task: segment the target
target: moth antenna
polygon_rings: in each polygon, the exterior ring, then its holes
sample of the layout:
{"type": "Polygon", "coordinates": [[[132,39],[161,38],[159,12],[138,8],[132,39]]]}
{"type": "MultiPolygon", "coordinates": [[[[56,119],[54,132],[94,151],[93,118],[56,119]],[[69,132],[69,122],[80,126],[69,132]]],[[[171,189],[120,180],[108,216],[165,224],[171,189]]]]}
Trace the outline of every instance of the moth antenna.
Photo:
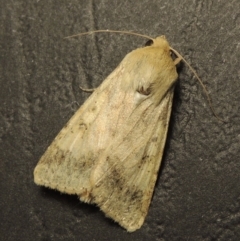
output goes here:
{"type": "MultiPolygon", "coordinates": [[[[171,47],[170,46],[170,50],[180,59],[183,60],[183,61],[190,69],[199,82],[202,87],[204,91],[206,96],[209,103],[210,108],[215,117],[219,120],[223,122],[225,121],[219,117],[216,113],[213,107],[211,99],[209,94],[205,86],[200,78],[197,74],[197,73],[178,51],[177,51],[171,47]]],[[[142,37],[150,40],[154,40],[154,39],[146,35],[141,34],[133,32],[127,31],[111,30],[107,29],[105,30],[97,30],[85,32],[69,36],[65,37],[65,39],[77,37],[81,36],[88,35],[95,33],[116,33],[132,35],[142,37]]]]}
{"type": "Polygon", "coordinates": [[[110,30],[106,29],[108,30],[97,30],[85,32],[73,35],[66,37],[65,38],[65,39],[70,38],[86,35],[89,35],[93,33],[107,33],[105,32],[112,33],[120,33],[124,34],[133,35],[149,39],[150,40],[154,40],[154,39],[146,35],[139,34],[134,32],[126,31],[110,30]]]}
{"type": "Polygon", "coordinates": [[[184,58],[179,52],[174,49],[170,47],[171,51],[173,51],[174,55],[175,53],[177,57],[182,59],[183,61],[190,69],[199,82],[202,87],[204,91],[206,96],[209,103],[210,108],[215,117],[219,120],[223,122],[225,121],[217,115],[213,107],[211,97],[210,99],[210,95],[207,90],[205,85],[204,85],[202,81],[195,70],[193,68],[184,58]]]}

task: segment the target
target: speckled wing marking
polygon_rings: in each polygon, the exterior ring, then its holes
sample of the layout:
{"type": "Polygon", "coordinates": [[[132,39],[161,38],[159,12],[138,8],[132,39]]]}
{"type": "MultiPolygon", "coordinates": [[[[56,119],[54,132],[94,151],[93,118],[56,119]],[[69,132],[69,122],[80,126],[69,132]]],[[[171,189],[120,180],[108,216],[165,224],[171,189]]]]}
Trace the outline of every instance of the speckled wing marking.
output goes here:
{"type": "MultiPolygon", "coordinates": [[[[45,186],[65,193],[81,195],[92,189],[92,185],[90,182],[90,175],[102,151],[112,137],[108,130],[111,119],[107,116],[103,118],[101,113],[104,108],[109,108],[109,91],[117,94],[114,90],[114,86],[112,82],[113,77],[112,73],[102,84],[86,101],[74,115],[55,138],[53,142],[41,158],[34,171],[34,180],[36,184],[45,186]]],[[[118,67],[113,73],[119,72],[120,68],[118,67]]]]}
{"type": "Polygon", "coordinates": [[[90,180],[94,180],[95,185],[91,192],[92,202],[96,203],[107,215],[116,221],[130,232],[135,230],[141,227],[147,214],[149,206],[152,196],[163,152],[168,126],[171,111],[173,91],[169,91],[160,106],[157,108],[149,103],[144,103],[139,110],[142,114],[142,108],[145,109],[145,114],[140,116],[135,123],[131,123],[131,117],[126,124],[128,128],[122,131],[103,153],[99,159],[90,180]],[[143,129],[139,129],[139,125],[145,125],[148,129],[147,133],[143,129]],[[120,137],[123,135],[125,136],[124,140],[120,137]]]}

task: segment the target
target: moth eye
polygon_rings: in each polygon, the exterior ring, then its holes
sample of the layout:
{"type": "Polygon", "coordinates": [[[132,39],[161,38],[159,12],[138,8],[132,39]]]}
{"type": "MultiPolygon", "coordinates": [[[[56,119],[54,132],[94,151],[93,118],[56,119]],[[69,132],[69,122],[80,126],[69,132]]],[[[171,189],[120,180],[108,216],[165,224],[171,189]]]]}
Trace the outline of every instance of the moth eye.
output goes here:
{"type": "Polygon", "coordinates": [[[170,55],[173,61],[177,58],[177,57],[173,51],[170,51],[170,55]]]}
{"type": "Polygon", "coordinates": [[[151,40],[148,40],[145,44],[145,46],[151,46],[153,44],[153,40],[149,39],[151,40]]]}
{"type": "Polygon", "coordinates": [[[142,86],[136,91],[139,93],[143,95],[147,95],[146,96],[150,94],[151,92],[151,91],[150,87],[146,89],[142,88],[144,87],[142,86]]]}

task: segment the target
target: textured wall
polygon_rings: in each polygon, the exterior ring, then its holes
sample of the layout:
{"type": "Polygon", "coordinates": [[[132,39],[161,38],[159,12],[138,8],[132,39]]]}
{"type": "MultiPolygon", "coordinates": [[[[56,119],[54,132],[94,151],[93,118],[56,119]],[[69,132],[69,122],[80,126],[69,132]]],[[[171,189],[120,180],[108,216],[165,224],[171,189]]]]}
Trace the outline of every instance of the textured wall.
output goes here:
{"type": "Polygon", "coordinates": [[[0,170],[1,240],[49,240],[178,240],[240,240],[240,108],[240,73],[239,69],[240,51],[240,0],[197,1],[187,0],[118,1],[104,0],[95,1],[29,0],[7,1],[1,0],[0,39],[0,170]],[[79,85],[86,87],[96,87],[118,64],[127,52],[144,44],[145,40],[137,37],[114,34],[101,34],[71,39],[63,39],[67,36],[94,29],[130,30],[152,36],[165,35],[172,46],[185,56],[198,73],[208,88],[216,112],[225,122],[218,121],[211,112],[202,88],[186,65],[182,64],[179,69],[179,79],[175,90],[174,103],[163,162],[148,215],[142,228],[131,235],[107,218],[96,207],[82,203],[74,196],[64,195],[57,192],[36,186],[33,182],[33,170],[39,159],[58,132],[89,95],[79,90],[79,85]]]}

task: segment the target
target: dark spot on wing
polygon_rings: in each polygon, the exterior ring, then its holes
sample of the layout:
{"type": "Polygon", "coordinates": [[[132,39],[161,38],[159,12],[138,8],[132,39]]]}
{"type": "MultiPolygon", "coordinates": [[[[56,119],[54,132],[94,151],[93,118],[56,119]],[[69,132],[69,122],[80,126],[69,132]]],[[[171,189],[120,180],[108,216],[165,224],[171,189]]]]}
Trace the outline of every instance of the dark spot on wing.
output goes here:
{"type": "Polygon", "coordinates": [[[140,89],[137,90],[137,92],[143,95],[147,95],[146,96],[150,94],[151,92],[151,91],[150,87],[146,89],[143,88],[143,86],[141,86],[140,89]]]}
{"type": "Polygon", "coordinates": [[[157,142],[158,138],[157,137],[153,137],[152,140],[152,142],[157,142]]]}

